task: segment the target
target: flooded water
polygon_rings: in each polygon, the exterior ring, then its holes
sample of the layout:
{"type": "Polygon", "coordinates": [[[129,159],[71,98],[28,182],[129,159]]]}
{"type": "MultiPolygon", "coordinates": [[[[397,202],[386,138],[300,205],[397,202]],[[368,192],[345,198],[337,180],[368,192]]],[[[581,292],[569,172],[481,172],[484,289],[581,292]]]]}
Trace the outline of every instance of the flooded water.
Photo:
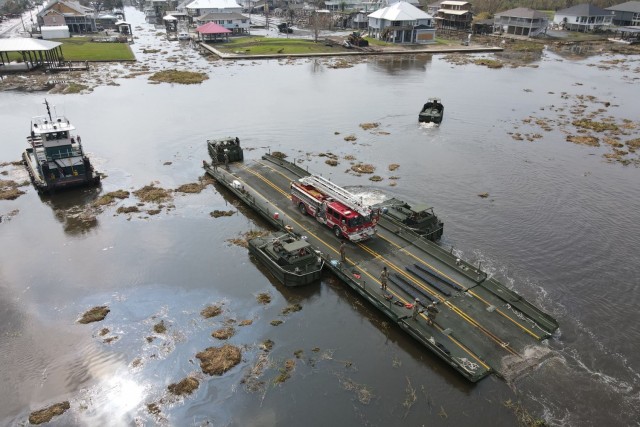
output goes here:
{"type": "MultiPolygon", "coordinates": [[[[554,426],[638,425],[640,398],[640,328],[638,318],[640,271],[635,254],[640,240],[640,167],[605,161],[612,148],[575,145],[565,140],[581,107],[617,121],[629,120],[622,142],[639,137],[638,58],[601,56],[569,61],[547,51],[537,67],[490,69],[473,65],[454,66],[438,55],[366,59],[347,69],[328,69],[326,60],[220,62],[203,59],[185,43],[172,47],[187,59],[175,66],[207,71],[209,79],[200,85],[149,84],[146,76],[115,80],[119,86],[101,86],[85,95],[45,95],[49,102],[74,123],[98,170],[107,174],[101,188],[40,198],[31,186],[15,201],[0,201],[2,256],[0,269],[0,373],[4,389],[0,403],[0,425],[25,424],[30,412],[69,399],[72,409],[52,420],[53,425],[76,426],[103,425],[446,425],[511,426],[518,423],[513,403],[554,426]],[[258,158],[268,149],[283,151],[306,167],[362,193],[384,193],[431,204],[445,224],[444,245],[477,264],[556,317],[562,327],[553,339],[540,346],[551,351],[543,360],[502,379],[492,376],[474,385],[467,382],[329,274],[318,285],[290,290],[273,281],[245,250],[226,241],[267,225],[218,187],[210,185],[198,194],[176,193],[159,214],[117,214],[116,207],[136,205],[134,196],[107,208],[92,221],[83,220],[82,211],[100,194],[120,189],[132,191],[151,183],[168,188],[199,181],[202,160],[207,158],[205,139],[237,135],[245,148],[245,161],[258,158]],[[202,374],[196,353],[221,343],[210,332],[232,323],[237,333],[227,341],[242,348],[241,363],[219,378],[202,374]],[[439,96],[446,107],[441,127],[418,126],[416,114],[428,96],[439,96]],[[345,171],[350,167],[347,155],[375,166],[381,183],[345,171]],[[191,374],[201,381],[191,396],[175,397],[166,388],[191,374]],[[104,321],[83,325],[76,322],[84,310],[106,304],[111,310],[104,321]],[[268,338],[274,342],[265,370],[253,383],[246,380],[264,353],[259,345],[268,338]],[[199,313],[207,304],[222,304],[223,314],[206,320],[199,313]],[[296,362],[288,380],[275,383],[289,358],[296,362]],[[338,167],[326,166],[322,151],[340,155],[338,167]],[[209,213],[217,209],[238,211],[234,216],[214,219],[209,213]],[[303,310],[285,315],[281,311],[290,303],[299,303],[303,310]],[[255,298],[260,293],[271,294],[271,303],[262,306],[255,298]],[[358,124],[378,122],[379,128],[365,132],[358,124]],[[153,328],[162,319],[168,332],[156,333],[153,328]],[[622,65],[602,65],[613,59],[627,59],[622,65]],[[511,133],[542,136],[518,140],[511,133]],[[387,170],[390,163],[401,164],[393,173],[387,170]],[[552,127],[547,132],[535,120],[552,127]]],[[[0,92],[0,163],[20,160],[31,116],[44,114],[44,93],[0,92]]],[[[132,49],[166,45],[138,11],[126,10],[138,38],[132,49]]],[[[6,165],[2,179],[26,180],[20,167],[6,165]]],[[[151,67],[163,67],[160,53],[151,67]]],[[[538,361],[535,348],[526,356],[538,361]]]]}

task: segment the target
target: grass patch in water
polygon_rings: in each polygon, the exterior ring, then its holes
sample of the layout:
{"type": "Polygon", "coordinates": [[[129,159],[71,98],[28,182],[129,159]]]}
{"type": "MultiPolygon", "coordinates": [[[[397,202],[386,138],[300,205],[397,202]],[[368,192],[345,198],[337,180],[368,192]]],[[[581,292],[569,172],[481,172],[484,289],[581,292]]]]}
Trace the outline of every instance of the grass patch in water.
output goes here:
{"type": "Polygon", "coordinates": [[[360,163],[355,165],[351,166],[351,170],[357,173],[361,173],[370,174],[374,172],[375,171],[375,167],[370,164],[366,164],[360,163]]]}
{"type": "Polygon", "coordinates": [[[29,423],[36,425],[48,422],[55,416],[63,414],[66,410],[70,409],[70,405],[69,401],[65,401],[60,403],[55,404],[43,409],[32,412],[29,417],[29,423]]]}
{"type": "Polygon", "coordinates": [[[220,306],[216,305],[209,305],[203,309],[200,314],[205,318],[210,318],[215,317],[221,314],[222,313],[222,309],[220,306]]]}
{"type": "Polygon", "coordinates": [[[148,78],[150,80],[156,82],[183,84],[200,84],[209,78],[207,74],[203,73],[187,71],[180,71],[175,69],[173,70],[165,70],[157,72],[148,78]]]}
{"type": "Polygon", "coordinates": [[[160,203],[167,201],[171,199],[171,191],[160,187],[157,187],[153,185],[147,185],[140,189],[133,192],[140,201],[147,203],[147,202],[160,203]]]}
{"type": "Polygon", "coordinates": [[[167,387],[170,393],[180,396],[183,395],[189,395],[193,393],[199,386],[199,380],[193,377],[187,377],[177,383],[171,384],[167,387]]]}
{"type": "Polygon", "coordinates": [[[117,190],[112,192],[107,193],[98,198],[94,203],[94,204],[98,206],[102,206],[110,204],[116,200],[114,199],[124,199],[128,198],[130,194],[129,191],[123,190],[117,190]]]}
{"type": "Polygon", "coordinates": [[[167,329],[165,325],[163,320],[161,320],[161,321],[153,326],[154,333],[155,332],[159,334],[163,334],[166,333],[167,329]]]}
{"type": "Polygon", "coordinates": [[[0,200],[14,200],[23,194],[25,194],[25,192],[19,189],[19,185],[15,181],[7,180],[0,180],[0,200]]]}
{"type": "Polygon", "coordinates": [[[196,358],[199,359],[202,371],[207,374],[220,376],[241,362],[241,352],[239,348],[229,344],[226,344],[221,347],[210,347],[196,354],[196,358]]]}
{"type": "Polygon", "coordinates": [[[90,38],[82,37],[74,37],[65,39],[57,39],[54,41],[62,42],[62,53],[66,61],[108,61],[135,60],[135,57],[128,44],[129,43],[104,43],[92,42],[90,38]]]}
{"type": "Polygon", "coordinates": [[[221,340],[225,340],[235,335],[235,329],[232,327],[225,327],[214,331],[211,335],[215,338],[221,340]]]}
{"type": "Polygon", "coordinates": [[[85,324],[93,322],[102,321],[111,310],[106,306],[97,306],[90,309],[84,313],[82,317],[77,323],[85,324]]]}
{"type": "Polygon", "coordinates": [[[257,301],[262,304],[269,304],[271,301],[271,296],[267,293],[259,293],[257,297],[257,301]]]}

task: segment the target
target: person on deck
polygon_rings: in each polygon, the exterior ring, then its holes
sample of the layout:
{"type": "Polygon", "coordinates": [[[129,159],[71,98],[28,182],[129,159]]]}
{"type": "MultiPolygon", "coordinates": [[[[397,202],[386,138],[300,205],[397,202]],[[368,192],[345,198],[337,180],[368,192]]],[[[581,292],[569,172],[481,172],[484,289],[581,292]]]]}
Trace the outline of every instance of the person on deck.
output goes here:
{"type": "Polygon", "coordinates": [[[380,276],[381,289],[386,291],[387,289],[387,282],[389,274],[386,266],[384,266],[380,276]]]}
{"type": "Polygon", "coordinates": [[[343,240],[340,245],[340,249],[339,250],[340,252],[341,262],[346,262],[346,245],[344,241],[345,240],[343,240]]]}
{"type": "Polygon", "coordinates": [[[413,306],[412,318],[413,320],[417,320],[418,315],[421,313],[420,306],[420,302],[419,298],[415,298],[415,300],[413,306]]]}

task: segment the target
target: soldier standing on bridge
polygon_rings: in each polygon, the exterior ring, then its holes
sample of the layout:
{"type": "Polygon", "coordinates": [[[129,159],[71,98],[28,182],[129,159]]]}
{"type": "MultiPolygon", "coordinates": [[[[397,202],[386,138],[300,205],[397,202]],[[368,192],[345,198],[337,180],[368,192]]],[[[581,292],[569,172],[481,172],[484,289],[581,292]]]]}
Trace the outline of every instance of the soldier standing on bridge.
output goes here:
{"type": "Polygon", "coordinates": [[[381,289],[385,291],[387,290],[387,282],[389,274],[386,266],[384,266],[380,276],[381,289]]]}
{"type": "Polygon", "coordinates": [[[341,262],[346,262],[346,245],[344,240],[341,241],[339,252],[340,251],[341,262]]]}
{"type": "Polygon", "coordinates": [[[229,167],[229,158],[227,150],[225,150],[224,155],[224,159],[225,167],[228,171],[229,167]]]}
{"type": "Polygon", "coordinates": [[[427,307],[427,323],[432,326],[433,326],[436,316],[439,311],[437,307],[435,302],[434,302],[428,306],[427,307]]]}
{"type": "Polygon", "coordinates": [[[419,298],[415,298],[415,300],[413,306],[412,318],[413,320],[417,320],[418,315],[421,313],[420,306],[420,302],[419,298]]]}

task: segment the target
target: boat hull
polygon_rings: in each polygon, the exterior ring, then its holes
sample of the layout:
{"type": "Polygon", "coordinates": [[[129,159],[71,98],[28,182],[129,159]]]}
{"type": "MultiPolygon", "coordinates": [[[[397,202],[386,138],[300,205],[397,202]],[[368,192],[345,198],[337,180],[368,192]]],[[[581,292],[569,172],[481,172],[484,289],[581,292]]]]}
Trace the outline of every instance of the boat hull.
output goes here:
{"type": "Polygon", "coordinates": [[[35,162],[32,148],[27,148],[22,155],[24,164],[32,182],[37,191],[41,193],[51,193],[56,191],[80,187],[87,186],[96,186],[100,184],[101,176],[92,170],[89,174],[82,174],[74,176],[60,177],[53,181],[45,179],[35,162]]]}
{"type": "Polygon", "coordinates": [[[249,242],[249,251],[254,256],[264,265],[277,280],[286,286],[291,287],[295,287],[304,286],[318,281],[321,277],[323,261],[319,266],[315,265],[308,271],[297,274],[282,267],[272,260],[259,246],[263,239],[254,239],[258,242],[252,241],[249,242]]]}

